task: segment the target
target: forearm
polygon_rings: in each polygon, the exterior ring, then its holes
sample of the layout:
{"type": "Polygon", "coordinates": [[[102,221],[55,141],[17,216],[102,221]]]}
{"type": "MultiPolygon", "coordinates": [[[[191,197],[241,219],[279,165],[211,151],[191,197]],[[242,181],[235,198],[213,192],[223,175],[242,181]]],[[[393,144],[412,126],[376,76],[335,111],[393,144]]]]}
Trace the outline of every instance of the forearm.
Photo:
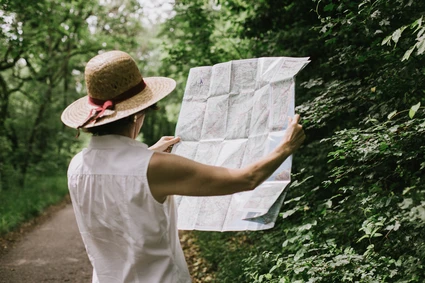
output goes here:
{"type": "Polygon", "coordinates": [[[279,147],[266,156],[255,162],[240,169],[232,169],[220,167],[210,167],[207,169],[210,173],[208,179],[200,179],[199,190],[195,195],[209,196],[218,195],[226,195],[244,191],[253,190],[268,178],[290,155],[293,151],[289,145],[285,144],[281,144],[279,147]]]}
{"type": "Polygon", "coordinates": [[[274,171],[278,169],[281,164],[291,155],[293,151],[288,144],[284,143],[279,146],[269,154],[264,157],[256,162],[249,165],[244,168],[243,169],[250,180],[251,189],[254,189],[267,179],[268,177],[272,175],[274,171]]]}

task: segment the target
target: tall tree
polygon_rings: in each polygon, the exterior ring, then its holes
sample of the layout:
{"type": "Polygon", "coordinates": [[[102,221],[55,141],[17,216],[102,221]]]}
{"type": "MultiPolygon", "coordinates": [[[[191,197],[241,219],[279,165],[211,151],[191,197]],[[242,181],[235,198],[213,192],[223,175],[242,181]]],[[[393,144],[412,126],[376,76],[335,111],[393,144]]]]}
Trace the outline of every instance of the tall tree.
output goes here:
{"type": "Polygon", "coordinates": [[[102,50],[121,49],[136,53],[145,46],[138,41],[140,36],[144,32],[139,19],[142,11],[138,2],[133,0],[121,1],[109,1],[103,4],[95,0],[87,1],[79,0],[68,2],[53,0],[39,0],[35,1],[6,1],[2,3],[1,10],[2,28],[0,38],[1,43],[0,50],[0,92],[1,98],[0,111],[0,138],[4,152],[0,161],[0,178],[3,188],[10,186],[9,181],[18,180],[22,183],[27,173],[48,174],[66,166],[69,158],[76,149],[72,136],[76,134],[66,129],[60,122],[60,114],[66,105],[82,95],[84,90],[83,71],[85,62],[102,50]]]}

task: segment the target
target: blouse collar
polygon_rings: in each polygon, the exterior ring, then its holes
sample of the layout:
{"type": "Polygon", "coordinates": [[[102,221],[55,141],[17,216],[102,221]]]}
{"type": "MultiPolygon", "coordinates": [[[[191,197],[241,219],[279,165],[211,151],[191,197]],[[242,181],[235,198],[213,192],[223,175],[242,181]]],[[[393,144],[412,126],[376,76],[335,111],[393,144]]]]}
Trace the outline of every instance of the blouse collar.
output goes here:
{"type": "Polygon", "coordinates": [[[88,146],[88,148],[111,148],[122,147],[131,146],[142,147],[147,149],[147,145],[138,141],[125,136],[119,135],[103,135],[101,136],[92,136],[88,146]]]}

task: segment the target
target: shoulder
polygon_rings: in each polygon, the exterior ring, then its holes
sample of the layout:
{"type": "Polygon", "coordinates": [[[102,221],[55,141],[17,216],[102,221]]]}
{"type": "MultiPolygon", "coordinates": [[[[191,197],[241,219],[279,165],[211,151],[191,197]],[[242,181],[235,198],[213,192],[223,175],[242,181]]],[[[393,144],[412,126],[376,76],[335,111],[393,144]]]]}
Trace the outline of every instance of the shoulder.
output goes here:
{"type": "Polygon", "coordinates": [[[160,174],[166,172],[170,176],[178,174],[189,173],[197,167],[203,165],[178,155],[167,153],[158,152],[154,152],[150,160],[149,165],[149,170],[154,173],[158,173],[160,174]]]}
{"type": "Polygon", "coordinates": [[[160,178],[165,175],[162,173],[166,172],[173,173],[169,170],[174,167],[172,165],[174,158],[172,158],[171,154],[153,151],[152,155],[149,161],[148,167],[148,171],[149,175],[153,176],[157,176],[160,178]]]}
{"type": "Polygon", "coordinates": [[[77,153],[71,160],[68,167],[68,175],[73,173],[77,171],[81,166],[83,162],[83,156],[82,158],[83,152],[82,150],[81,152],[77,153]]]}
{"type": "Polygon", "coordinates": [[[199,167],[205,166],[203,165],[178,155],[167,153],[158,152],[154,152],[150,160],[148,167],[147,175],[150,183],[155,184],[161,184],[165,186],[172,184],[174,185],[178,182],[183,182],[188,179],[194,176],[199,176],[199,167]]]}

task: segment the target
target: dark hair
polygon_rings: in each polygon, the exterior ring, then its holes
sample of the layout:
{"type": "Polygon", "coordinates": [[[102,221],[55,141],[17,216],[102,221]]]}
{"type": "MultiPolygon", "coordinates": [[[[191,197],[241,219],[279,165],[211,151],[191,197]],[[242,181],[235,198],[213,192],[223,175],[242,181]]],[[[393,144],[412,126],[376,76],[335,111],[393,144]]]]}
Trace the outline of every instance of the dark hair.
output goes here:
{"type": "Polygon", "coordinates": [[[159,108],[156,103],[141,111],[113,122],[102,125],[89,128],[83,128],[83,131],[86,132],[90,133],[96,136],[106,135],[113,134],[118,134],[122,133],[122,131],[132,123],[135,115],[143,113],[146,113],[151,110],[159,110],[159,108]]]}

